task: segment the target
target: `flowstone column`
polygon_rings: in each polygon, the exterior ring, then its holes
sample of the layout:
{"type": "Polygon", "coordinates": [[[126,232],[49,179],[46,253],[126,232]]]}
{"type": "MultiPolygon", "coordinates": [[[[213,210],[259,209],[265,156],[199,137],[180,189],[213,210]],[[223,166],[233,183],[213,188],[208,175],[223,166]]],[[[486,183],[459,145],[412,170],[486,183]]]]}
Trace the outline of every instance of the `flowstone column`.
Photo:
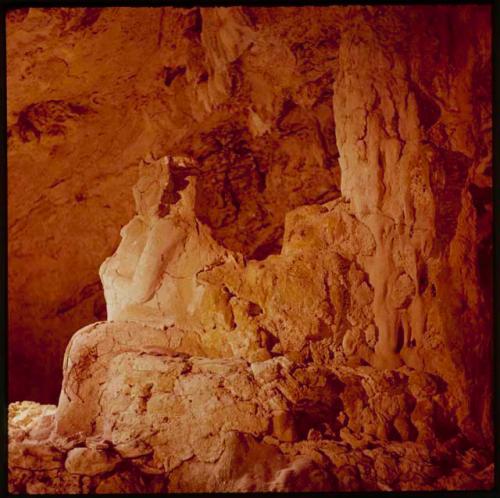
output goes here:
{"type": "Polygon", "coordinates": [[[378,334],[374,362],[380,368],[395,368],[402,364],[437,373],[445,378],[454,397],[458,423],[473,438],[491,435],[490,401],[491,389],[491,285],[482,268],[492,263],[487,251],[491,244],[491,81],[489,33],[490,8],[455,9],[448,7],[409,9],[399,7],[379,8],[346,8],[339,51],[339,70],[335,81],[333,102],[341,171],[341,190],[358,219],[370,229],[376,241],[376,252],[363,261],[374,290],[373,312],[378,334]]]}

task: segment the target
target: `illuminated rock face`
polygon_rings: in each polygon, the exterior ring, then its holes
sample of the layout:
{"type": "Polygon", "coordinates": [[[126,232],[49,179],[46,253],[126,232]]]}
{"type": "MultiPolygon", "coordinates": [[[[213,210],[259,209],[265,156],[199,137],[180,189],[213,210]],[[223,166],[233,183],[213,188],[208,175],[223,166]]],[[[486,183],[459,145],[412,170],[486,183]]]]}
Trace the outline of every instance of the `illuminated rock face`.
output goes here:
{"type": "Polygon", "coordinates": [[[485,96],[490,94],[488,17],[477,11],[439,9],[434,10],[392,10],[387,16],[379,11],[353,10],[348,27],[343,31],[339,51],[339,70],[334,85],[334,102],[337,142],[340,152],[341,190],[358,220],[368,227],[376,241],[376,251],[362,262],[374,291],[373,312],[378,339],[375,349],[375,366],[393,368],[403,364],[437,374],[448,382],[455,403],[458,422],[472,439],[491,441],[491,278],[483,271],[491,247],[491,109],[485,96]],[[458,43],[454,35],[463,29],[465,34],[458,43]],[[482,385],[482,394],[477,393],[477,385],[482,385]],[[478,28],[469,32],[471,23],[478,28]],[[384,28],[390,24],[390,36],[384,28]]]}
{"type": "Polygon", "coordinates": [[[102,264],[100,271],[107,303],[109,321],[132,321],[163,329],[174,325],[184,331],[191,344],[195,344],[204,355],[218,357],[242,357],[251,361],[268,359],[273,354],[285,353],[302,360],[333,354],[353,356],[357,353],[368,362],[372,361],[374,340],[366,337],[365,330],[373,331],[373,290],[356,259],[375,253],[375,241],[368,229],[349,213],[348,205],[339,200],[319,205],[298,208],[286,215],[282,254],[269,256],[265,261],[246,260],[241,254],[227,250],[214,240],[208,228],[195,217],[195,180],[196,166],[183,158],[167,158],[143,164],[143,175],[134,189],[137,214],[122,230],[122,241],[114,255],[102,264]]]}
{"type": "Polygon", "coordinates": [[[141,158],[184,155],[196,160],[200,169],[195,210],[200,220],[213,229],[214,238],[228,248],[259,259],[280,251],[285,214],[300,205],[327,201],[339,197],[339,172],[331,96],[338,44],[338,9],[286,8],[177,9],[178,8],[28,9],[10,12],[7,20],[8,44],[9,207],[10,363],[14,372],[10,378],[10,400],[30,399],[55,403],[61,379],[59,368],[67,344],[74,331],[91,322],[106,319],[106,306],[97,270],[104,259],[114,252],[120,238],[120,228],[132,218],[135,206],[129,191],[136,182],[141,158]],[[25,343],[38,345],[28,350],[25,343]]]}
{"type": "MultiPolygon", "coordinates": [[[[292,208],[285,215],[281,248],[259,259],[224,239],[196,209],[205,192],[203,163],[194,155],[149,156],[141,162],[139,179],[133,190],[136,214],[122,229],[119,248],[99,267],[109,319],[84,327],[72,336],[63,361],[63,380],[58,407],[28,402],[10,404],[9,415],[10,488],[14,492],[125,492],[318,491],[481,489],[493,486],[491,399],[491,284],[486,271],[491,233],[490,129],[488,11],[465,8],[357,8],[327,9],[339,35],[333,101],[341,178],[341,197],[292,208]],[[457,48],[451,42],[461,33],[457,48]]],[[[216,69],[259,40],[241,9],[208,11],[200,39],[214,42],[215,28],[225,32],[223,50],[211,62],[216,69]]],[[[228,83],[223,72],[213,72],[206,91],[211,100],[223,94],[228,83]]],[[[171,68],[163,74],[170,84],[185,74],[180,68],[171,68]]],[[[265,126],[254,116],[254,126],[265,126]]]]}

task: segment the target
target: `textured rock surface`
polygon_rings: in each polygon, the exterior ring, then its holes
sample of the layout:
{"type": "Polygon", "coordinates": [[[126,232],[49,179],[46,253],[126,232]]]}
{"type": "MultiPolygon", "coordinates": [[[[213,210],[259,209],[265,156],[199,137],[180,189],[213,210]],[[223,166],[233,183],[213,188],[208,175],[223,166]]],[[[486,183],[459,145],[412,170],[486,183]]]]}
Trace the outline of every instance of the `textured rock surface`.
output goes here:
{"type": "MultiPolygon", "coordinates": [[[[327,369],[311,365],[297,365],[283,357],[252,363],[237,359],[215,360],[157,352],[153,353],[121,352],[106,360],[107,370],[101,388],[89,377],[80,383],[86,401],[98,396],[99,404],[83,406],[95,423],[89,425],[85,413],[79,417],[61,405],[54,418],[54,408],[27,402],[10,405],[10,492],[36,491],[113,492],[288,491],[476,489],[489,486],[493,477],[493,466],[488,451],[473,448],[463,435],[442,433],[442,426],[426,423],[426,418],[437,419],[435,413],[441,413],[446,397],[430,375],[403,371],[381,371],[368,367],[327,369]],[[50,436],[40,437],[38,427],[34,420],[43,419],[50,436]],[[89,397],[89,385],[95,389],[89,397]]],[[[105,329],[105,334],[114,334],[117,325],[103,323],[94,330],[105,329]]],[[[145,331],[139,326],[134,332],[138,335],[145,331]]],[[[83,354],[80,362],[90,362],[83,354]]]]}
{"type": "MultiPolygon", "coordinates": [[[[304,9],[305,16],[323,16],[311,30],[328,26],[331,45],[302,53],[306,65],[319,54],[333,58],[333,109],[341,175],[341,198],[329,185],[327,197],[289,204],[268,227],[281,238],[280,243],[257,254],[250,246],[270,234],[262,230],[251,244],[245,209],[255,212],[268,202],[246,187],[248,208],[239,207],[231,224],[218,227],[214,217],[232,208],[199,210],[215,199],[204,183],[206,159],[196,154],[209,140],[187,123],[185,132],[172,128],[192,149],[157,159],[145,153],[134,195],[136,215],[123,227],[118,248],[99,268],[109,317],[74,333],[64,355],[62,389],[57,407],[28,402],[10,404],[9,420],[10,487],[12,492],[98,492],[333,491],[464,489],[488,489],[493,483],[491,397],[491,153],[489,10],[481,8],[354,8],[304,9]]],[[[236,60],[254,99],[268,95],[247,66],[240,67],[260,43],[276,9],[234,9],[184,13],[194,19],[184,36],[218,48],[205,54],[212,70],[197,84],[206,110],[221,118],[223,108],[232,127],[239,117],[227,92],[236,85],[224,68],[236,60]]],[[[294,111],[289,110],[266,131],[267,100],[248,129],[257,137],[271,136],[294,111]]],[[[164,70],[163,77],[168,88],[187,75],[194,60],[164,70]]],[[[297,10],[283,10],[273,33],[291,25],[297,10]]],[[[177,87],[178,105],[194,102],[189,95],[190,85],[177,87]]],[[[314,157],[310,149],[288,150],[293,163],[302,153],[314,157]]],[[[237,157],[230,156],[230,171],[245,171],[237,157]]],[[[290,194],[283,188],[273,201],[290,194]]],[[[233,149],[222,143],[221,155],[233,149]]],[[[296,128],[288,139],[298,141],[296,128]]],[[[226,183],[222,192],[235,194],[226,183]]]]}
{"type": "Polygon", "coordinates": [[[338,9],[284,8],[179,9],[167,8],[19,9],[7,15],[9,210],[9,314],[10,394],[11,400],[31,399],[55,403],[61,379],[59,369],[67,342],[75,330],[91,322],[106,318],[103,294],[97,272],[102,261],[114,251],[119,240],[119,230],[133,215],[133,203],[128,192],[137,179],[140,158],[184,154],[199,162],[197,213],[226,247],[260,259],[280,249],[285,214],[293,207],[338,198],[339,172],[331,100],[338,41],[338,9]],[[37,346],[28,350],[26,342],[37,346]]]}
{"type": "Polygon", "coordinates": [[[491,413],[492,390],[491,335],[492,331],[491,274],[486,275],[482,265],[491,264],[491,140],[491,95],[489,18],[482,9],[404,9],[392,9],[382,16],[380,10],[352,9],[348,27],[343,31],[339,52],[339,69],[334,86],[334,109],[342,175],[341,190],[357,218],[367,226],[376,240],[376,251],[363,262],[374,290],[374,321],[379,333],[375,358],[378,366],[393,367],[402,363],[437,374],[447,381],[457,401],[457,419],[470,436],[492,442],[491,413]],[[442,72],[433,72],[433,66],[447,68],[442,72]]]}

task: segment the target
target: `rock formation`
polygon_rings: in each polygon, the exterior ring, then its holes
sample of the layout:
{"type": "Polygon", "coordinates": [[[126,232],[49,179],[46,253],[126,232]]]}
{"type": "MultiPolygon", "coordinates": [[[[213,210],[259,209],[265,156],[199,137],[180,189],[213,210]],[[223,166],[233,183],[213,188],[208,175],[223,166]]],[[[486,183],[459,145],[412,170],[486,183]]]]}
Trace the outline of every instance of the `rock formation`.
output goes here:
{"type": "Polygon", "coordinates": [[[67,344],[74,331],[91,322],[106,319],[106,306],[97,268],[118,246],[120,228],[130,220],[135,209],[129,193],[138,176],[141,158],[183,155],[195,159],[200,167],[196,213],[224,246],[258,260],[280,251],[285,214],[298,206],[331,200],[339,197],[339,173],[332,104],[333,73],[337,59],[338,9],[282,8],[181,9],[167,8],[36,8],[13,10],[7,15],[9,210],[9,311],[10,399],[55,403],[59,391],[61,362],[67,344]],[[38,347],[27,350],[26,341],[38,347]]]}
{"type": "MultiPolygon", "coordinates": [[[[341,193],[287,208],[279,247],[258,254],[244,241],[250,233],[230,243],[234,228],[220,231],[214,226],[203,178],[206,164],[195,154],[148,156],[141,161],[138,181],[133,190],[136,214],[122,229],[120,246],[100,266],[108,319],[83,327],[71,337],[64,357],[62,386],[57,406],[24,401],[9,406],[9,487],[13,493],[122,493],[248,491],[330,491],[491,489],[493,480],[493,443],[491,409],[491,278],[488,273],[491,238],[491,134],[489,10],[470,7],[351,7],[322,9],[338,35],[333,88],[333,110],[341,176],[341,193]]],[[[187,30],[186,37],[219,46],[218,57],[210,57],[204,106],[208,109],[234,85],[223,68],[239,59],[241,74],[247,74],[241,54],[260,43],[258,24],[276,9],[262,9],[257,16],[242,8],[204,10],[187,30]]],[[[259,137],[274,133],[259,113],[250,117],[259,137]]],[[[165,84],[172,85],[187,72],[178,66],[164,71],[165,84]]],[[[245,226],[245,211],[238,211],[238,222],[245,226]]],[[[198,139],[188,135],[194,149],[198,139]]]]}

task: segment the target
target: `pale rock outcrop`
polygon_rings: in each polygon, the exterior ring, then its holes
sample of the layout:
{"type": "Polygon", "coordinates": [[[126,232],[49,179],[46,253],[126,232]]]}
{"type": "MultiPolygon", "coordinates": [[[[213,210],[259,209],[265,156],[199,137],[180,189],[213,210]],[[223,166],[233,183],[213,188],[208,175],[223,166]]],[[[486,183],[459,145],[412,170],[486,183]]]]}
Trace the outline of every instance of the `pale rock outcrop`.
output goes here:
{"type": "Polygon", "coordinates": [[[77,332],[69,343],[64,360],[64,379],[58,408],[30,403],[10,405],[10,485],[12,491],[98,492],[329,491],[333,490],[464,489],[487,486],[492,475],[488,451],[474,448],[457,426],[449,388],[439,377],[407,367],[382,371],[366,364],[373,361],[377,339],[373,324],[373,292],[357,262],[372,255],[376,245],[368,229],[350,213],[349,205],[341,201],[296,210],[288,215],[282,253],[260,262],[249,261],[222,248],[193,214],[195,187],[189,175],[178,192],[171,172],[186,167],[186,159],[165,158],[143,164],[144,173],[135,190],[138,214],[123,231],[123,240],[115,255],[103,263],[101,274],[115,320],[93,324],[77,332]],[[190,297],[202,292],[218,292],[224,287],[231,298],[210,308],[190,297]],[[146,262],[143,268],[153,283],[145,286],[125,271],[131,259],[146,262]],[[229,309],[233,327],[222,321],[214,328],[204,329],[203,315],[229,309]],[[171,230],[156,231],[160,246],[145,243],[141,233],[130,230],[138,222],[143,223],[142,234],[153,233],[162,219],[171,230]],[[164,296],[176,296],[174,282],[192,308],[175,306],[164,296]],[[192,252],[175,257],[175,245],[189,239],[192,252]],[[188,278],[170,283],[170,262],[188,278]],[[151,300],[157,303],[157,315],[140,310],[151,300]],[[457,454],[448,471],[442,471],[451,451],[457,454]],[[304,285],[312,274],[321,285],[304,285]],[[264,336],[259,350],[250,339],[264,336]],[[297,284],[286,275],[298,271],[297,284]],[[301,324],[300,315],[312,318],[301,324]],[[170,323],[192,325],[186,329],[170,323]]]}
{"type": "Polygon", "coordinates": [[[100,271],[103,282],[110,320],[135,321],[158,328],[175,326],[185,331],[185,339],[198,344],[207,356],[238,356],[252,360],[265,359],[279,352],[290,354],[296,359],[309,357],[316,341],[322,341],[321,347],[344,352],[351,356],[358,352],[369,363],[373,352],[363,331],[371,329],[373,292],[366,275],[356,262],[357,258],[372,254],[375,247],[374,238],[365,226],[349,213],[345,203],[335,201],[323,205],[299,208],[286,216],[282,254],[269,256],[265,261],[245,261],[243,255],[227,250],[214,240],[208,228],[196,218],[194,211],[196,189],[193,164],[187,169],[186,159],[164,158],[144,165],[144,174],[134,189],[137,214],[122,230],[122,241],[115,254],[104,262],[100,271]]]}
{"type": "Polygon", "coordinates": [[[361,264],[373,288],[373,313],[378,335],[373,364],[391,369],[403,364],[439,375],[448,382],[459,423],[472,439],[492,444],[491,411],[491,287],[485,280],[481,266],[487,257],[479,242],[491,244],[491,200],[485,195],[475,200],[479,186],[491,185],[491,176],[484,173],[491,162],[491,133],[491,109],[483,100],[491,89],[490,79],[473,76],[483,74],[490,61],[488,13],[482,9],[368,8],[348,8],[339,46],[339,71],[335,79],[333,102],[340,159],[342,196],[350,202],[352,212],[370,231],[376,243],[375,253],[362,258],[361,264]],[[467,33],[457,45],[452,42],[463,27],[467,33]],[[478,29],[467,30],[469,15],[478,29]],[[429,49],[429,38],[432,46],[446,46],[448,50],[429,49]],[[482,392],[480,401],[477,392],[478,382],[482,392]],[[427,26],[422,32],[415,26],[427,26]]]}
{"type": "MultiPolygon", "coordinates": [[[[422,405],[428,406],[427,411],[440,413],[445,397],[439,387],[432,388],[432,376],[421,376],[420,384],[428,387],[412,394],[409,389],[411,375],[402,372],[384,373],[369,367],[327,369],[309,365],[296,365],[282,357],[249,364],[245,360],[174,356],[164,351],[141,354],[134,352],[121,353],[107,360],[108,372],[94,396],[100,398],[94,409],[95,423],[89,425],[63,404],[58,409],[59,425],[52,417],[51,437],[40,440],[28,430],[21,430],[29,418],[18,415],[30,407],[11,405],[10,430],[17,435],[10,440],[11,455],[21,451],[25,459],[11,460],[11,491],[42,489],[64,493],[73,486],[81,492],[128,489],[136,492],[293,491],[450,489],[470,489],[487,485],[492,476],[488,453],[470,448],[465,439],[454,431],[444,438],[440,426],[426,425],[427,433],[420,432],[411,422],[422,420],[422,405]],[[60,423],[66,416],[73,426],[67,435],[62,434],[60,423]],[[37,464],[24,468],[20,463],[29,464],[29,454],[35,455],[37,464]],[[451,466],[454,471],[443,476],[443,465],[451,466]]],[[[82,386],[93,384],[92,377],[81,379],[82,386]]]]}
{"type": "Polygon", "coordinates": [[[192,175],[194,165],[189,165],[181,158],[164,158],[148,164],[134,189],[137,214],[121,231],[122,240],[115,254],[101,265],[100,274],[103,284],[109,320],[133,320],[161,327],[174,324],[186,329],[200,330],[200,303],[204,300],[205,288],[197,282],[197,276],[205,267],[218,264],[229,257],[229,252],[214,240],[208,228],[195,217],[195,179],[192,175]]]}
{"type": "Polygon", "coordinates": [[[299,208],[287,215],[281,255],[271,255],[264,261],[250,261],[245,264],[239,264],[234,260],[204,272],[200,275],[200,279],[213,283],[224,284],[235,297],[232,301],[248,303],[250,317],[239,327],[244,330],[250,320],[265,336],[278,343],[279,351],[289,354],[296,359],[309,357],[317,342],[322,341],[322,347],[342,352],[341,345],[347,333],[360,335],[361,340],[349,350],[349,354],[354,353],[354,348],[359,348],[363,356],[370,356],[369,349],[362,338],[372,319],[371,305],[373,292],[365,274],[358,266],[355,259],[346,259],[360,251],[370,253],[375,248],[372,236],[357,220],[348,214],[342,202],[335,201],[323,205],[299,208]],[[340,235],[347,230],[346,238],[336,237],[337,231],[340,235]]]}

